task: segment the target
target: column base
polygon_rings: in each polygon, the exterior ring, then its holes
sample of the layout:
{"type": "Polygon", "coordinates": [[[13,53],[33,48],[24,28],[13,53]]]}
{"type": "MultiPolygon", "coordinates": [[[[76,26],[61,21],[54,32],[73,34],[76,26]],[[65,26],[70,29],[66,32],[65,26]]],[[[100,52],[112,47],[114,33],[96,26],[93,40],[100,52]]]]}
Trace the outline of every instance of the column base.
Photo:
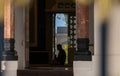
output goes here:
{"type": "Polygon", "coordinates": [[[92,56],[91,52],[88,51],[84,52],[83,52],[78,51],[74,52],[74,61],[92,61],[92,56]]]}
{"type": "Polygon", "coordinates": [[[3,56],[2,60],[13,61],[18,60],[18,56],[6,55],[8,56],[3,56]]]}
{"type": "Polygon", "coordinates": [[[2,54],[2,60],[12,61],[17,60],[18,60],[18,58],[16,50],[14,50],[14,45],[15,41],[14,38],[4,38],[4,50],[2,54]]]}
{"type": "Polygon", "coordinates": [[[93,61],[74,61],[73,64],[73,69],[74,75],[72,76],[100,76],[98,75],[94,75],[93,66],[94,68],[93,64],[94,66],[93,61]]]}
{"type": "Polygon", "coordinates": [[[18,61],[2,61],[2,66],[1,64],[2,68],[2,75],[5,76],[17,76],[18,63],[18,61]]]}
{"type": "Polygon", "coordinates": [[[77,61],[92,61],[92,55],[90,51],[89,50],[89,38],[77,38],[77,51],[74,52],[74,60],[77,61]]]}

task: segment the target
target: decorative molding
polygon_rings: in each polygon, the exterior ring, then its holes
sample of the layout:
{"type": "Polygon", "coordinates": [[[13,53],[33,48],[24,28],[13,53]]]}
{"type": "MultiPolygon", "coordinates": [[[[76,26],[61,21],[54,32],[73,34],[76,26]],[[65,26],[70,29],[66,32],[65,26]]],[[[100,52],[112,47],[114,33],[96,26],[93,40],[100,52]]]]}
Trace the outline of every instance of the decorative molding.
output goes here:
{"type": "Polygon", "coordinates": [[[14,49],[14,45],[15,41],[13,38],[4,38],[4,49],[3,53],[2,57],[3,55],[3,60],[17,60],[18,58],[17,53],[14,49]]]}
{"type": "Polygon", "coordinates": [[[77,61],[81,60],[82,61],[91,61],[92,59],[92,55],[90,51],[89,50],[89,39],[87,38],[78,38],[77,41],[77,49],[74,53],[74,60],[77,61]]]}
{"type": "Polygon", "coordinates": [[[75,6],[75,3],[58,3],[57,6],[59,8],[75,8],[76,4],[75,6]]]}

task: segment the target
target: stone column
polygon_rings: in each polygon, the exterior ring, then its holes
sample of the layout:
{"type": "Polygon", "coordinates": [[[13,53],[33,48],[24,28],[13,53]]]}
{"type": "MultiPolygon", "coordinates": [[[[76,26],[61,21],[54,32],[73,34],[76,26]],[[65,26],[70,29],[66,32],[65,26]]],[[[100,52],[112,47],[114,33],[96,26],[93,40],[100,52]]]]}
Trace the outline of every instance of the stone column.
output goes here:
{"type": "Polygon", "coordinates": [[[14,20],[15,22],[14,17],[14,11],[15,13],[14,8],[14,0],[5,0],[4,9],[4,48],[2,56],[2,64],[3,76],[16,76],[17,74],[16,75],[17,65],[17,59],[18,59],[16,51],[14,49],[14,41],[15,43],[14,37],[15,29],[14,31],[15,27],[14,20]]]}
{"type": "Polygon", "coordinates": [[[89,61],[91,60],[91,52],[89,50],[89,6],[80,4],[78,0],[76,0],[76,14],[77,20],[76,18],[77,24],[77,51],[75,51],[75,53],[74,60],[78,60],[89,61]]]}
{"type": "Polygon", "coordinates": [[[14,36],[15,31],[14,27],[15,29],[14,18],[14,11],[15,13],[14,8],[14,0],[7,0],[5,1],[4,12],[4,47],[3,56],[3,60],[17,60],[16,50],[15,52],[14,47],[14,41],[15,43],[14,36]]]}

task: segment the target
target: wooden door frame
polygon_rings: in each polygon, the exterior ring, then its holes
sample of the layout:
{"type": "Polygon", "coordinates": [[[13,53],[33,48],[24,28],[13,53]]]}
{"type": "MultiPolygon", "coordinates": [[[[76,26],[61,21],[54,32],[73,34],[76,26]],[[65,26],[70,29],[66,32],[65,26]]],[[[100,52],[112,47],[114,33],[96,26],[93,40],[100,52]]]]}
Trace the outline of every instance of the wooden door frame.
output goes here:
{"type": "Polygon", "coordinates": [[[29,66],[29,6],[28,4],[25,8],[25,68],[28,68],[29,66]]]}

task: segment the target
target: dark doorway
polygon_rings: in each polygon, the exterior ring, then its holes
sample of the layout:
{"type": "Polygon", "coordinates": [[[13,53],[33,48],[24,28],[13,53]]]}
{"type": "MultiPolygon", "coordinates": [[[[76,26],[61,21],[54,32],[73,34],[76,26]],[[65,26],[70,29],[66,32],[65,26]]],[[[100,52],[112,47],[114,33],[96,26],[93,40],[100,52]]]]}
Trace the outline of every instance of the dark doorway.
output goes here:
{"type": "Polygon", "coordinates": [[[65,66],[72,66],[73,62],[73,53],[75,49],[76,51],[76,23],[75,10],[73,11],[65,11],[66,7],[65,9],[61,11],[61,10],[57,12],[53,11],[54,12],[46,10],[46,0],[34,0],[31,5],[30,7],[29,14],[29,47],[29,66],[56,66],[54,61],[55,61],[56,47],[57,44],[62,44],[63,49],[65,50],[66,56],[65,66]],[[56,21],[63,21],[58,23],[65,23],[61,26],[56,26],[59,24],[57,24],[58,22],[56,21]],[[64,37],[64,39],[62,41],[60,40],[63,35],[64,37]],[[59,41],[56,41],[57,40],[59,41]]]}

